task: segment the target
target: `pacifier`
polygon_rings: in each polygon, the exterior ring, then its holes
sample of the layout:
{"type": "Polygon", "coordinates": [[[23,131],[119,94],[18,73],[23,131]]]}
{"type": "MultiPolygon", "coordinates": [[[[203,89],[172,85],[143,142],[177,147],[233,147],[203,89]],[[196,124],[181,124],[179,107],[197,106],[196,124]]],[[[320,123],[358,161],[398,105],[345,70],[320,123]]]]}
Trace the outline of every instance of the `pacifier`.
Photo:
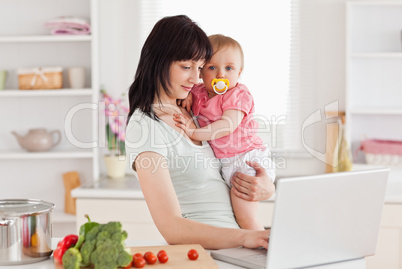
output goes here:
{"type": "Polygon", "coordinates": [[[213,79],[211,83],[211,85],[216,94],[224,94],[228,89],[230,84],[228,79],[213,79]]]}

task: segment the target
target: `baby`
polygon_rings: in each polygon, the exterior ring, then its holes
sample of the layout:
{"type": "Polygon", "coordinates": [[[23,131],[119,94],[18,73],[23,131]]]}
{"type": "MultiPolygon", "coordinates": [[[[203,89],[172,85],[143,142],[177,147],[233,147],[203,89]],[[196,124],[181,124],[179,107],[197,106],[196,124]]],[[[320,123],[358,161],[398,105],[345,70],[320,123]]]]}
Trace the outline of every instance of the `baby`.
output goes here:
{"type": "MultiPolygon", "coordinates": [[[[214,151],[216,157],[220,160],[222,168],[222,176],[231,188],[230,180],[235,172],[241,172],[252,176],[256,174],[254,168],[247,165],[245,161],[257,162],[265,168],[270,179],[275,181],[275,169],[268,149],[263,143],[261,138],[257,136],[258,123],[253,119],[254,105],[253,97],[245,85],[238,83],[244,64],[244,58],[242,48],[237,41],[229,37],[221,35],[213,35],[209,37],[213,48],[213,55],[210,61],[205,64],[201,71],[201,76],[203,83],[195,85],[188,97],[180,104],[188,109],[191,107],[194,116],[198,116],[198,122],[201,128],[194,129],[188,126],[180,114],[175,114],[176,125],[185,131],[190,138],[197,141],[209,141],[210,145],[214,151]]],[[[258,202],[252,202],[239,198],[231,191],[232,206],[238,223],[242,229],[260,230],[264,229],[256,218],[258,202]]]]}

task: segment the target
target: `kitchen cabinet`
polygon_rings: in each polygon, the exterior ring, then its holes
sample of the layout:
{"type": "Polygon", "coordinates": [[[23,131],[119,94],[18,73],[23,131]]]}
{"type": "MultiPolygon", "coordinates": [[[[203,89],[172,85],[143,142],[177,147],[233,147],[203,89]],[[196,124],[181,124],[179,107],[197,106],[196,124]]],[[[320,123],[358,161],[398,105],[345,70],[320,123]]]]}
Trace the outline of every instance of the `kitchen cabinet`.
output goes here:
{"type": "MultiPolygon", "coordinates": [[[[402,68],[402,44],[401,40],[402,20],[402,1],[349,1],[346,6],[346,111],[347,137],[351,144],[352,152],[356,154],[363,139],[402,140],[402,130],[400,126],[402,119],[402,77],[399,72],[402,68]]],[[[400,157],[397,166],[391,166],[390,181],[402,180],[402,157],[400,157]]],[[[356,163],[365,163],[364,152],[358,152],[356,163]]]]}
{"type": "Polygon", "coordinates": [[[375,256],[367,257],[366,260],[367,269],[378,269],[382,268],[393,269],[402,269],[402,204],[385,204],[383,210],[380,232],[379,233],[376,252],[375,256]]]}
{"type": "Polygon", "coordinates": [[[145,200],[141,199],[77,199],[76,203],[77,207],[77,229],[87,221],[83,216],[87,213],[91,218],[91,220],[101,223],[106,223],[110,221],[121,221],[123,229],[127,231],[129,240],[164,240],[153,222],[147,206],[145,200]]]}
{"type": "Polygon", "coordinates": [[[97,25],[98,15],[97,0],[37,0],[31,1],[17,0],[0,0],[0,69],[8,72],[5,90],[0,90],[0,171],[2,171],[2,182],[7,184],[0,188],[0,198],[21,198],[40,199],[52,202],[56,205],[53,215],[53,236],[65,236],[64,230],[75,230],[75,217],[64,213],[64,190],[62,174],[71,171],[78,171],[82,183],[97,180],[99,171],[98,150],[96,143],[98,139],[98,113],[97,108],[99,87],[98,76],[98,42],[97,25]],[[63,67],[63,88],[47,90],[18,90],[18,80],[17,69],[25,67],[53,67],[58,66],[63,67]],[[31,153],[21,149],[11,131],[24,135],[28,129],[45,128],[49,130],[60,130],[62,135],[60,144],[49,151],[31,153]],[[72,16],[91,20],[91,35],[51,35],[49,30],[44,27],[44,22],[62,16],[72,16]],[[70,89],[67,77],[67,69],[75,66],[84,67],[86,71],[86,85],[81,89],[70,89]]]}
{"type": "Polygon", "coordinates": [[[100,223],[106,223],[110,221],[118,221],[122,223],[123,229],[128,232],[128,239],[135,240],[164,240],[154,224],[140,188],[139,182],[134,175],[119,179],[108,179],[103,177],[98,181],[88,185],[77,188],[72,191],[72,196],[76,198],[76,225],[75,229],[77,233],[81,225],[88,221],[84,216],[86,214],[90,215],[91,220],[100,223]]]}

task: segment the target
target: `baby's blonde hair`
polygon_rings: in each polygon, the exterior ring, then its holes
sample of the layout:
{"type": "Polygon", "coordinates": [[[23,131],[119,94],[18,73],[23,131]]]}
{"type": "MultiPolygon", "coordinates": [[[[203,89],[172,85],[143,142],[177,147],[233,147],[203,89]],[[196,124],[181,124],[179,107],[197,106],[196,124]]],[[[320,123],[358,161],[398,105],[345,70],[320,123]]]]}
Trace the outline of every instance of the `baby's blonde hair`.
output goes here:
{"type": "Polygon", "coordinates": [[[241,56],[241,69],[243,69],[244,65],[244,54],[241,46],[237,41],[230,37],[222,35],[223,34],[214,34],[216,35],[211,35],[208,37],[212,45],[213,49],[213,55],[221,49],[223,48],[230,47],[238,48],[240,52],[241,56]]]}

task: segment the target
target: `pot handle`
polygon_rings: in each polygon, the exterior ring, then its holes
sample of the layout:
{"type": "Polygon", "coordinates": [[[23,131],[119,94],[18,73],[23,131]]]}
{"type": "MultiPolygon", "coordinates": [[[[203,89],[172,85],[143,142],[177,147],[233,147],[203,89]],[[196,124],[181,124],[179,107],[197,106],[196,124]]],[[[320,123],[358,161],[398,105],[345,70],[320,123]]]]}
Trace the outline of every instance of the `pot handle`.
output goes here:
{"type": "Polygon", "coordinates": [[[61,132],[58,130],[54,130],[50,132],[50,134],[53,138],[53,134],[55,134],[55,132],[58,136],[57,140],[55,141],[57,142],[53,142],[52,147],[54,147],[60,143],[61,139],[61,132]]]}

